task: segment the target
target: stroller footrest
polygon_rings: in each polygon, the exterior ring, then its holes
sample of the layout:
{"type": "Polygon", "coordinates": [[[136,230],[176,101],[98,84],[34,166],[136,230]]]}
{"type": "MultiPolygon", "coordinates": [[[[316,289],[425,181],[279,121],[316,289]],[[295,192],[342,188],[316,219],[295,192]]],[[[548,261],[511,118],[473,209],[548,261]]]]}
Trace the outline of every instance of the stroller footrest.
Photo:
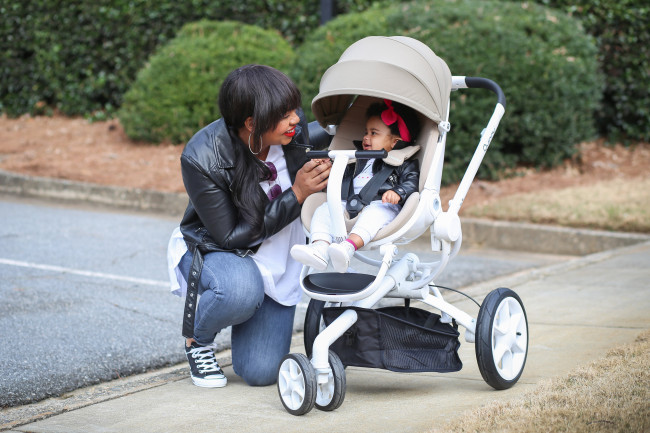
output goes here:
{"type": "Polygon", "coordinates": [[[327,295],[333,295],[352,294],[360,292],[370,285],[375,280],[376,276],[374,275],[355,273],[331,273],[320,273],[308,275],[303,281],[304,289],[310,292],[327,295]]]}

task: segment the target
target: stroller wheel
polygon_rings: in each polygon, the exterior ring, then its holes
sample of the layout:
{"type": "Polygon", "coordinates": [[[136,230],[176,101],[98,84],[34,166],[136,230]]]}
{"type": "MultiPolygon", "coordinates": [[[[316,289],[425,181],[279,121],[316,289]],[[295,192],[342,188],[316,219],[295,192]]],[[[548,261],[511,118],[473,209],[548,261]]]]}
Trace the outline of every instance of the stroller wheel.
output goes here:
{"type": "Polygon", "coordinates": [[[306,353],[308,358],[311,360],[313,344],[317,336],[325,327],[325,325],[322,319],[322,312],[326,302],[318,300],[312,299],[309,302],[308,307],[306,311],[304,325],[304,344],[306,353]]]}
{"type": "Polygon", "coordinates": [[[506,288],[499,288],[489,293],[483,302],[477,318],[475,351],[479,369],[484,380],[492,387],[499,390],[510,388],[517,382],[521,375],[527,358],[528,340],[528,329],[526,313],[521,300],[515,292],[506,288]]]}
{"type": "Polygon", "coordinates": [[[342,403],[345,397],[346,379],[344,367],[338,355],[330,349],[328,359],[331,370],[328,377],[328,382],[317,385],[316,408],[325,411],[332,411],[338,408],[342,403]]]}
{"type": "Polygon", "coordinates": [[[316,399],[316,375],[313,367],[308,359],[304,354],[296,353],[289,353],[282,360],[279,367],[277,384],[279,396],[286,410],[293,415],[302,415],[309,412],[314,406],[316,399]]]}

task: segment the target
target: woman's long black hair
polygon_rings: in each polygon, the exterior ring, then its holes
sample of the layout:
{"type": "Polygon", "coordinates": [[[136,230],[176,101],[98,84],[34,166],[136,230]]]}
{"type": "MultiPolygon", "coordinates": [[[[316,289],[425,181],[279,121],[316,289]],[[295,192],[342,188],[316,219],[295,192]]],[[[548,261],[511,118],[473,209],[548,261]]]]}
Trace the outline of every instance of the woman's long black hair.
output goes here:
{"type": "Polygon", "coordinates": [[[264,210],[268,200],[259,187],[259,182],[271,174],[266,165],[261,163],[251,152],[260,152],[263,134],[268,131],[274,129],[287,113],[298,108],[301,103],[301,95],[296,85],[283,73],[269,66],[251,64],[239,68],[231,72],[223,82],[220,90],[218,103],[221,114],[233,137],[236,156],[238,162],[234,168],[233,184],[231,189],[233,201],[243,219],[253,227],[255,234],[260,234],[263,228],[264,210]],[[252,135],[247,143],[242,143],[236,132],[244,126],[247,117],[252,117],[254,126],[252,135]]]}

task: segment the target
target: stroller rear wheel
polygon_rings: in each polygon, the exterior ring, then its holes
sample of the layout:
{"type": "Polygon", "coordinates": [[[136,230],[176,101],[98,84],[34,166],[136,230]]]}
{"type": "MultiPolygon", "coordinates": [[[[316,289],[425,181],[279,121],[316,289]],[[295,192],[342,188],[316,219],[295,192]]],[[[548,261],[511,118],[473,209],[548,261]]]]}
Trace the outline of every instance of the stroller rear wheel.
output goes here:
{"type": "Polygon", "coordinates": [[[499,288],[489,293],[483,302],[479,311],[476,326],[476,338],[475,349],[478,366],[484,380],[492,387],[499,390],[510,388],[517,382],[521,375],[527,358],[528,340],[528,327],[526,313],[521,300],[515,292],[507,288],[499,288]]]}
{"type": "Polygon", "coordinates": [[[328,359],[331,370],[328,377],[328,382],[317,385],[316,408],[325,411],[332,411],[340,407],[345,397],[346,382],[345,369],[340,359],[337,354],[330,349],[328,359]]]}
{"type": "Polygon", "coordinates": [[[309,412],[314,406],[316,399],[317,384],[315,370],[306,356],[300,353],[288,353],[282,360],[279,367],[277,384],[279,396],[286,410],[293,415],[302,415],[309,412]]]}

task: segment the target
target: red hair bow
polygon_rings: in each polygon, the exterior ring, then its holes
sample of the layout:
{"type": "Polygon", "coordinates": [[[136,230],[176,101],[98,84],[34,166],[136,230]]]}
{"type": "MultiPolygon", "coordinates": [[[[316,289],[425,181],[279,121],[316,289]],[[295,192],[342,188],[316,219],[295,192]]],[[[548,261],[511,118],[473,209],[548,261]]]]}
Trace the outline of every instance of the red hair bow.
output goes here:
{"type": "Polygon", "coordinates": [[[389,107],[381,113],[381,119],[387,126],[391,125],[397,121],[398,127],[400,133],[400,137],[403,141],[407,142],[411,142],[411,137],[407,127],[404,121],[400,115],[396,113],[392,105],[392,101],[384,99],[384,103],[389,107]]]}

